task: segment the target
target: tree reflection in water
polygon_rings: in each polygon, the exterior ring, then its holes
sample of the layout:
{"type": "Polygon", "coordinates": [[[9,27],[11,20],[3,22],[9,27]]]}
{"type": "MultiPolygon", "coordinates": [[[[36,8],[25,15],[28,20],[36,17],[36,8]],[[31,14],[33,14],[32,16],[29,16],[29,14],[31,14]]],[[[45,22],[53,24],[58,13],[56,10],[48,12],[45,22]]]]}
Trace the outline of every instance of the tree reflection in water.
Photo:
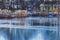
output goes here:
{"type": "Polygon", "coordinates": [[[0,28],[0,40],[55,40],[56,36],[56,31],[44,30],[32,29],[24,29],[14,28],[8,29],[10,28],[0,28]]]}

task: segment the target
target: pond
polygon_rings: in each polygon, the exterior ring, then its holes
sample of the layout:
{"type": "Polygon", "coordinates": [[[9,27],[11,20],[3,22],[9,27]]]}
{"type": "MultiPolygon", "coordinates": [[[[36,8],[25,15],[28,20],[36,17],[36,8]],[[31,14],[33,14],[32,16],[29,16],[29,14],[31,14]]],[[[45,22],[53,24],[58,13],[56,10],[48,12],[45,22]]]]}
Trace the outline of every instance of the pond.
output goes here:
{"type": "Polygon", "coordinates": [[[18,18],[6,19],[0,19],[0,27],[19,27],[23,26],[21,27],[33,26],[49,26],[47,27],[51,26],[54,26],[55,27],[56,25],[57,27],[60,21],[58,21],[58,18],[46,18],[42,17],[44,18],[40,17],[28,17],[26,18],[18,18]]]}
{"type": "Polygon", "coordinates": [[[57,39],[58,35],[58,18],[48,18],[34,17],[29,17],[25,18],[20,18],[6,19],[0,19],[0,40],[57,40],[58,38],[57,39]]]}
{"type": "Polygon", "coordinates": [[[0,40],[57,40],[58,35],[56,34],[59,34],[55,31],[48,30],[44,30],[32,29],[26,29],[14,28],[9,29],[11,28],[0,28],[0,40]]]}

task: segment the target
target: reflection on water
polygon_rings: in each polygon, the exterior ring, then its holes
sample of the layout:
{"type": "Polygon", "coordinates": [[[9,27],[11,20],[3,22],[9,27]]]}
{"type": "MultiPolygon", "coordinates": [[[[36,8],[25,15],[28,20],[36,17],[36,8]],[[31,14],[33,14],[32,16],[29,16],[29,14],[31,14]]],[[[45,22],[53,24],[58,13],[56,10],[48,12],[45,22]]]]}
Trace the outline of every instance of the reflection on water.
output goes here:
{"type": "Polygon", "coordinates": [[[34,17],[29,17],[27,18],[20,18],[8,19],[0,19],[0,25],[7,25],[10,26],[8,25],[13,26],[58,26],[58,18],[46,18],[34,17]]]}
{"type": "MultiPolygon", "coordinates": [[[[0,28],[0,36],[1,34],[0,38],[1,36],[4,37],[4,40],[56,40],[57,34],[56,36],[56,31],[44,30],[31,29],[24,29],[14,28],[8,29],[10,28],[0,28]]],[[[1,37],[1,39],[2,39],[2,38],[1,37]]]]}
{"type": "Polygon", "coordinates": [[[26,18],[21,18],[7,19],[0,19],[0,28],[1,26],[0,31],[0,40],[57,40],[58,38],[57,39],[58,33],[58,26],[57,28],[58,24],[58,18],[47,18],[33,17],[30,17],[26,18]],[[20,28],[21,26],[23,28],[20,28]],[[15,26],[16,28],[14,28],[15,26]],[[19,28],[17,28],[18,26],[19,28]],[[38,28],[38,26],[39,26],[39,27],[38,28]],[[4,28],[3,29],[3,27],[4,27],[4,28]],[[5,28],[6,27],[8,28],[5,28]],[[24,28],[25,27],[27,28],[24,28]],[[33,28],[30,28],[31,27],[33,28]],[[49,27],[50,27],[50,28],[49,29],[49,27]]]}

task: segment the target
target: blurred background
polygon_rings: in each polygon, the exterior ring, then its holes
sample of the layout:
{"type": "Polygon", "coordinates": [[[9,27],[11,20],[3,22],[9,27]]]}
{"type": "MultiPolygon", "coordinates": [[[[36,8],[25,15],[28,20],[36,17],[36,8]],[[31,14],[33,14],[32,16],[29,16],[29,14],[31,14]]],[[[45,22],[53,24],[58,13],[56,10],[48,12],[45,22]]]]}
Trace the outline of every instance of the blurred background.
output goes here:
{"type": "MultiPolygon", "coordinates": [[[[60,36],[60,30],[59,32],[60,28],[60,0],[0,0],[0,26],[1,32],[0,32],[3,36],[3,33],[6,37],[6,40],[59,40],[60,36]],[[41,37],[43,39],[38,39],[41,37]],[[5,33],[6,32],[8,33],[5,33]],[[7,39],[8,38],[10,39],[7,39]]],[[[2,36],[1,38],[0,36],[1,40],[5,40],[2,36]]]]}
{"type": "Polygon", "coordinates": [[[17,25],[35,25],[35,26],[37,25],[42,26],[40,25],[44,26],[42,25],[47,26],[54,26],[54,27],[59,25],[60,23],[60,1],[58,0],[0,0],[0,24],[4,24],[17,25]],[[3,20],[3,21],[2,22],[2,20],[3,20]]]}

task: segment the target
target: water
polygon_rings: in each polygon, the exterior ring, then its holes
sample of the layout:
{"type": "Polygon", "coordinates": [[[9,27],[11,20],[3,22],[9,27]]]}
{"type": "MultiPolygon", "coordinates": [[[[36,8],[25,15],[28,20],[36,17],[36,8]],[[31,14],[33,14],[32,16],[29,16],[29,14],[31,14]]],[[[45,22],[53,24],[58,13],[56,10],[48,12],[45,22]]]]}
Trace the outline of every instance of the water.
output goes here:
{"type": "Polygon", "coordinates": [[[59,23],[58,18],[46,18],[34,17],[29,17],[27,18],[20,18],[8,19],[0,19],[0,27],[5,28],[15,28],[28,29],[34,29],[47,30],[51,30],[58,31],[58,21],[59,23]]]}
{"type": "Polygon", "coordinates": [[[0,40],[57,40],[58,38],[57,39],[58,33],[58,18],[48,18],[34,17],[29,17],[25,18],[21,18],[7,19],[0,19],[0,40]],[[52,26],[52,24],[53,24],[53,25],[52,26]]]}
{"type": "Polygon", "coordinates": [[[24,26],[58,26],[58,21],[59,23],[58,18],[46,18],[34,17],[28,17],[26,18],[19,18],[7,19],[0,19],[0,27],[4,26],[4,27],[8,26],[6,27],[11,26],[15,27],[18,26],[16,27],[21,26],[19,27],[24,26]]]}
{"type": "Polygon", "coordinates": [[[0,35],[1,35],[0,38],[1,40],[3,40],[2,38],[4,38],[4,40],[57,40],[56,36],[57,37],[57,34],[56,31],[50,31],[50,30],[37,30],[37,29],[19,29],[19,28],[11,28],[11,30],[9,28],[0,28],[0,35]],[[2,38],[1,37],[2,36],[2,38]]]}

